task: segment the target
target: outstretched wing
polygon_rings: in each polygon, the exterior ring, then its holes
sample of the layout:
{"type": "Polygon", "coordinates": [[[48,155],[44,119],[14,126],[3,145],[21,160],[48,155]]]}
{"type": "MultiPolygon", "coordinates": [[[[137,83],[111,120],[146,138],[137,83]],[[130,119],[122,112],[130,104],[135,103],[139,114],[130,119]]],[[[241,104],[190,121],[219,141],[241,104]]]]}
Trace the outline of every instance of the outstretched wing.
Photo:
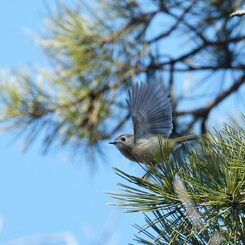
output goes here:
{"type": "Polygon", "coordinates": [[[129,92],[129,97],[127,101],[128,107],[133,121],[134,133],[136,137],[135,139],[150,135],[161,134],[167,138],[171,134],[173,126],[172,121],[172,108],[168,94],[164,90],[163,86],[158,83],[151,83],[145,83],[135,84],[129,92]]]}

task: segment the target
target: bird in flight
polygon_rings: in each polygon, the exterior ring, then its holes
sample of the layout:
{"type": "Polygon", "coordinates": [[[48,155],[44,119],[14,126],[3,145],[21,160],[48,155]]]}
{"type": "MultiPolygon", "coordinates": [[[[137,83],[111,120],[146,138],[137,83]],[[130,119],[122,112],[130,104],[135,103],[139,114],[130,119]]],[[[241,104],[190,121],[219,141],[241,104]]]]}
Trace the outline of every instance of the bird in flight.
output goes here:
{"type": "Polygon", "coordinates": [[[168,152],[171,152],[184,142],[190,140],[196,139],[196,136],[191,135],[179,137],[174,139],[169,139],[169,137],[172,132],[173,127],[172,116],[172,106],[168,95],[165,91],[163,85],[160,83],[145,82],[143,83],[137,83],[128,91],[128,99],[126,99],[129,111],[133,124],[133,134],[123,134],[117,137],[113,142],[109,142],[110,144],[114,144],[121,153],[127,158],[133,161],[151,166],[155,164],[157,160],[161,159],[163,148],[162,146],[167,146],[163,149],[168,152]]]}

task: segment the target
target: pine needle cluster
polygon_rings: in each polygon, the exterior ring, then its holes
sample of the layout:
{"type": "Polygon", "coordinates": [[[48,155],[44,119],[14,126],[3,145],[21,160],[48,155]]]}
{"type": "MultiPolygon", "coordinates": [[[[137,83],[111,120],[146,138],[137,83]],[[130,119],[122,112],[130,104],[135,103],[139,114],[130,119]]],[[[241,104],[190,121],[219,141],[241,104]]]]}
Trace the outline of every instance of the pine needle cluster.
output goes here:
{"type": "Polygon", "coordinates": [[[156,168],[151,168],[151,177],[148,179],[143,179],[139,177],[128,174],[119,169],[115,169],[116,173],[127,182],[119,184],[121,193],[109,193],[117,200],[116,205],[123,207],[129,212],[140,212],[144,214],[146,224],[142,226],[136,225],[139,233],[136,237],[136,241],[143,244],[244,244],[245,239],[245,130],[241,127],[237,125],[227,125],[223,130],[214,133],[203,139],[192,148],[186,146],[181,150],[181,154],[174,153],[162,162],[158,164],[156,168]]]}

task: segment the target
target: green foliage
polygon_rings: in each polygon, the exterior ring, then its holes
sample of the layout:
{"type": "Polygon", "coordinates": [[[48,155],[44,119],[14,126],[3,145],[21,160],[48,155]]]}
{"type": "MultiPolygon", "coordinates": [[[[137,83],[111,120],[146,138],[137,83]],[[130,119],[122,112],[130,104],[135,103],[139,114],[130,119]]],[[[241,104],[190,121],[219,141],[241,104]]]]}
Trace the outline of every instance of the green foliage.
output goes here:
{"type": "Polygon", "coordinates": [[[95,89],[92,93],[85,85],[80,92],[68,83],[61,83],[54,81],[46,82],[49,78],[45,81],[43,76],[38,83],[33,82],[33,76],[23,71],[19,73],[11,75],[10,81],[5,81],[1,83],[0,88],[2,91],[0,95],[0,100],[2,104],[2,113],[0,119],[2,123],[2,130],[6,131],[20,129],[27,135],[25,142],[27,147],[31,143],[40,132],[46,130],[46,136],[44,139],[44,151],[46,151],[50,145],[59,135],[60,144],[64,145],[68,143],[72,143],[76,146],[82,144],[85,138],[88,144],[92,144],[97,140],[96,136],[98,124],[103,123],[110,113],[107,103],[106,98],[100,97],[96,97],[96,93],[98,93],[100,88],[95,89]],[[51,90],[49,86],[55,87],[56,93],[51,90]]]}
{"type": "Polygon", "coordinates": [[[145,244],[206,244],[212,240],[213,244],[244,244],[245,238],[245,130],[237,125],[236,126],[228,125],[221,131],[207,137],[197,144],[193,150],[188,148],[179,155],[174,154],[163,162],[159,163],[156,168],[150,168],[151,174],[150,179],[143,179],[139,177],[128,174],[119,169],[115,169],[116,173],[127,182],[119,184],[121,191],[120,193],[109,193],[117,200],[116,205],[123,207],[129,212],[144,212],[146,224],[143,226],[135,225],[142,236],[136,236],[136,241],[145,244]]]}
{"type": "MultiPolygon", "coordinates": [[[[10,128],[19,130],[27,135],[25,142],[27,148],[42,130],[45,134],[43,142],[44,152],[48,150],[52,144],[60,146],[68,145],[73,146],[76,150],[84,146],[96,146],[99,141],[110,136],[113,132],[117,130],[118,125],[109,128],[105,122],[112,115],[114,110],[113,103],[118,100],[115,97],[115,93],[120,84],[128,79],[134,72],[134,65],[126,72],[120,60],[114,60],[114,55],[120,55],[120,50],[112,45],[113,41],[110,36],[105,36],[106,32],[104,26],[97,25],[97,21],[90,21],[81,15],[81,6],[73,9],[67,6],[62,4],[56,14],[49,16],[46,20],[46,32],[38,41],[45,53],[50,59],[53,65],[53,71],[49,70],[38,71],[32,72],[28,70],[25,71],[13,72],[6,77],[2,77],[0,99],[4,113],[2,114],[0,119],[3,125],[2,130],[8,131],[10,128]]],[[[120,112],[116,117],[124,122],[126,114],[120,112]]],[[[129,59],[127,59],[127,64],[130,64],[129,59]]]]}

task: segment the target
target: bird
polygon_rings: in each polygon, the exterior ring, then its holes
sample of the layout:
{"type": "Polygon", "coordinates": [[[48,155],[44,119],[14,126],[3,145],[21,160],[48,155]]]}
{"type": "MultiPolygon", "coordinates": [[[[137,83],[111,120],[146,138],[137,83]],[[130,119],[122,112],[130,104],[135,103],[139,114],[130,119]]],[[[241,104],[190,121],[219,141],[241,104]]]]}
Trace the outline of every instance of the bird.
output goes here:
{"type": "Polygon", "coordinates": [[[128,92],[128,97],[126,100],[133,125],[133,134],[123,134],[119,136],[113,141],[108,143],[114,144],[121,153],[127,158],[132,161],[145,164],[148,166],[153,166],[161,159],[164,153],[168,155],[180,146],[184,142],[196,139],[196,135],[190,135],[179,137],[172,139],[169,138],[173,129],[172,105],[169,96],[166,92],[162,83],[152,82],[147,82],[135,83],[128,92]]]}

